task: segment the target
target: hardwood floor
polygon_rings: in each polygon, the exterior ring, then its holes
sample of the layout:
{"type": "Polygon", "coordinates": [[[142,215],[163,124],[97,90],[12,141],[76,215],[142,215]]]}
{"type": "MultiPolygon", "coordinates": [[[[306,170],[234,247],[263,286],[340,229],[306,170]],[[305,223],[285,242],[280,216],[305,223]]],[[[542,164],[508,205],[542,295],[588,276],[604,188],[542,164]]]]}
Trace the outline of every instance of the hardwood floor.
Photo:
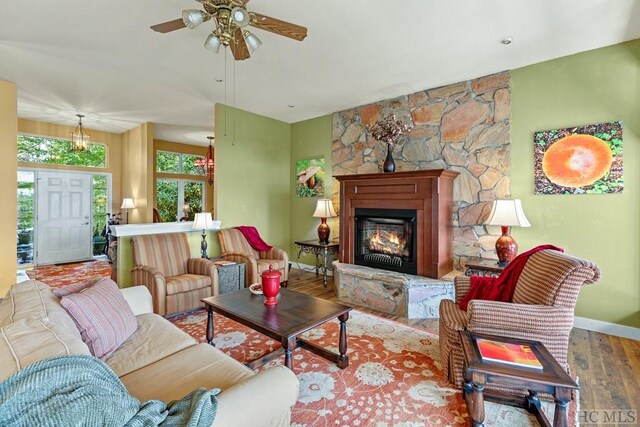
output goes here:
{"type": "MultiPolygon", "coordinates": [[[[572,332],[569,347],[569,362],[573,373],[578,376],[581,388],[580,395],[580,414],[595,410],[636,410],[636,423],[640,423],[640,386],[640,341],[627,339],[574,328],[572,332]]],[[[289,289],[333,301],[337,301],[331,277],[326,288],[322,285],[322,277],[302,270],[292,269],[289,278],[289,289]]],[[[378,312],[359,306],[352,305],[355,309],[397,321],[433,333],[438,334],[438,319],[423,319],[411,320],[378,312]]],[[[582,419],[581,424],[588,425],[588,419],[582,419]]]]}

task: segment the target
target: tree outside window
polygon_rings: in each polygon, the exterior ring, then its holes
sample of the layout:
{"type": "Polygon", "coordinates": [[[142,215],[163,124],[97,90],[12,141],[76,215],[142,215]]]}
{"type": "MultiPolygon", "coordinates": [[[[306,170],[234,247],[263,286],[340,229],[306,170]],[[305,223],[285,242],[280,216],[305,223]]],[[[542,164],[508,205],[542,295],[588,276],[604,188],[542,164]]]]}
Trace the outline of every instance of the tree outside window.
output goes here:
{"type": "Polygon", "coordinates": [[[157,208],[162,222],[175,222],[184,216],[190,221],[192,221],[196,213],[203,211],[204,201],[204,182],[200,181],[177,180],[167,179],[157,179],[157,208]],[[189,204],[189,211],[185,212],[183,209],[185,204],[189,204]]]}
{"type": "Polygon", "coordinates": [[[107,149],[106,145],[93,143],[89,145],[88,151],[72,151],[70,147],[71,142],[67,140],[43,137],[19,135],[17,141],[18,161],[23,162],[41,164],[49,164],[101,168],[106,168],[107,149]]]}

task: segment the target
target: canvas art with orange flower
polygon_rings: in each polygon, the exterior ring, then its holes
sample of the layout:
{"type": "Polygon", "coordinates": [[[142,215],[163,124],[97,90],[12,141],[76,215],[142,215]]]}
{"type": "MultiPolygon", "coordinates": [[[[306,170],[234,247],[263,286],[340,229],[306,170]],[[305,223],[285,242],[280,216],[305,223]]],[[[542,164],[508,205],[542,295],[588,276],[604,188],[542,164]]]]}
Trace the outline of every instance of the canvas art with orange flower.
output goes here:
{"type": "Polygon", "coordinates": [[[535,194],[601,194],[622,192],[624,186],[622,153],[623,149],[623,133],[621,121],[535,132],[534,136],[535,182],[535,194]]]}

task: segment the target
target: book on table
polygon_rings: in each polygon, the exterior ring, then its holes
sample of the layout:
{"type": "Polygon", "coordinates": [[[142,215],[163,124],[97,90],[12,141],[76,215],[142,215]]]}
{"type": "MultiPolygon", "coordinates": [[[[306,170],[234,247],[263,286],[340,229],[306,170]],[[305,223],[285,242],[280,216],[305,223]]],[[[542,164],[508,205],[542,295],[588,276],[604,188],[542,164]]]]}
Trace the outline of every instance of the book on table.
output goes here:
{"type": "Polygon", "coordinates": [[[220,266],[231,265],[235,265],[236,263],[236,262],[225,260],[216,260],[214,261],[213,261],[215,265],[220,266]]]}
{"type": "Polygon", "coordinates": [[[530,346],[520,344],[496,341],[477,337],[476,341],[483,361],[487,361],[507,364],[513,366],[543,370],[543,366],[533,352],[530,346]]]}

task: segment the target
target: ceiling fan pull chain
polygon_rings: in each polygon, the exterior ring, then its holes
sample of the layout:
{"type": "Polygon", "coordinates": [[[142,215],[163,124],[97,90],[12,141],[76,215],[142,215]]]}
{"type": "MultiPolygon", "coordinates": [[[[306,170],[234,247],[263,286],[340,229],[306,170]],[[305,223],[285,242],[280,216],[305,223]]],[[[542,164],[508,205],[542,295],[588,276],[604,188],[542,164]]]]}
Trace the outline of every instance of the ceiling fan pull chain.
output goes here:
{"type": "Polygon", "coordinates": [[[228,51],[225,47],[224,52],[225,57],[224,64],[224,78],[225,82],[224,93],[225,115],[224,122],[224,135],[227,136],[227,112],[228,108],[227,99],[227,88],[228,84],[227,75],[227,61],[228,51]]]}
{"type": "MultiPolygon", "coordinates": [[[[233,102],[233,107],[236,108],[236,62],[234,59],[233,64],[233,92],[232,96],[233,102]]],[[[232,145],[235,146],[236,144],[236,137],[235,116],[235,112],[232,118],[233,134],[233,138],[232,145]]]]}

